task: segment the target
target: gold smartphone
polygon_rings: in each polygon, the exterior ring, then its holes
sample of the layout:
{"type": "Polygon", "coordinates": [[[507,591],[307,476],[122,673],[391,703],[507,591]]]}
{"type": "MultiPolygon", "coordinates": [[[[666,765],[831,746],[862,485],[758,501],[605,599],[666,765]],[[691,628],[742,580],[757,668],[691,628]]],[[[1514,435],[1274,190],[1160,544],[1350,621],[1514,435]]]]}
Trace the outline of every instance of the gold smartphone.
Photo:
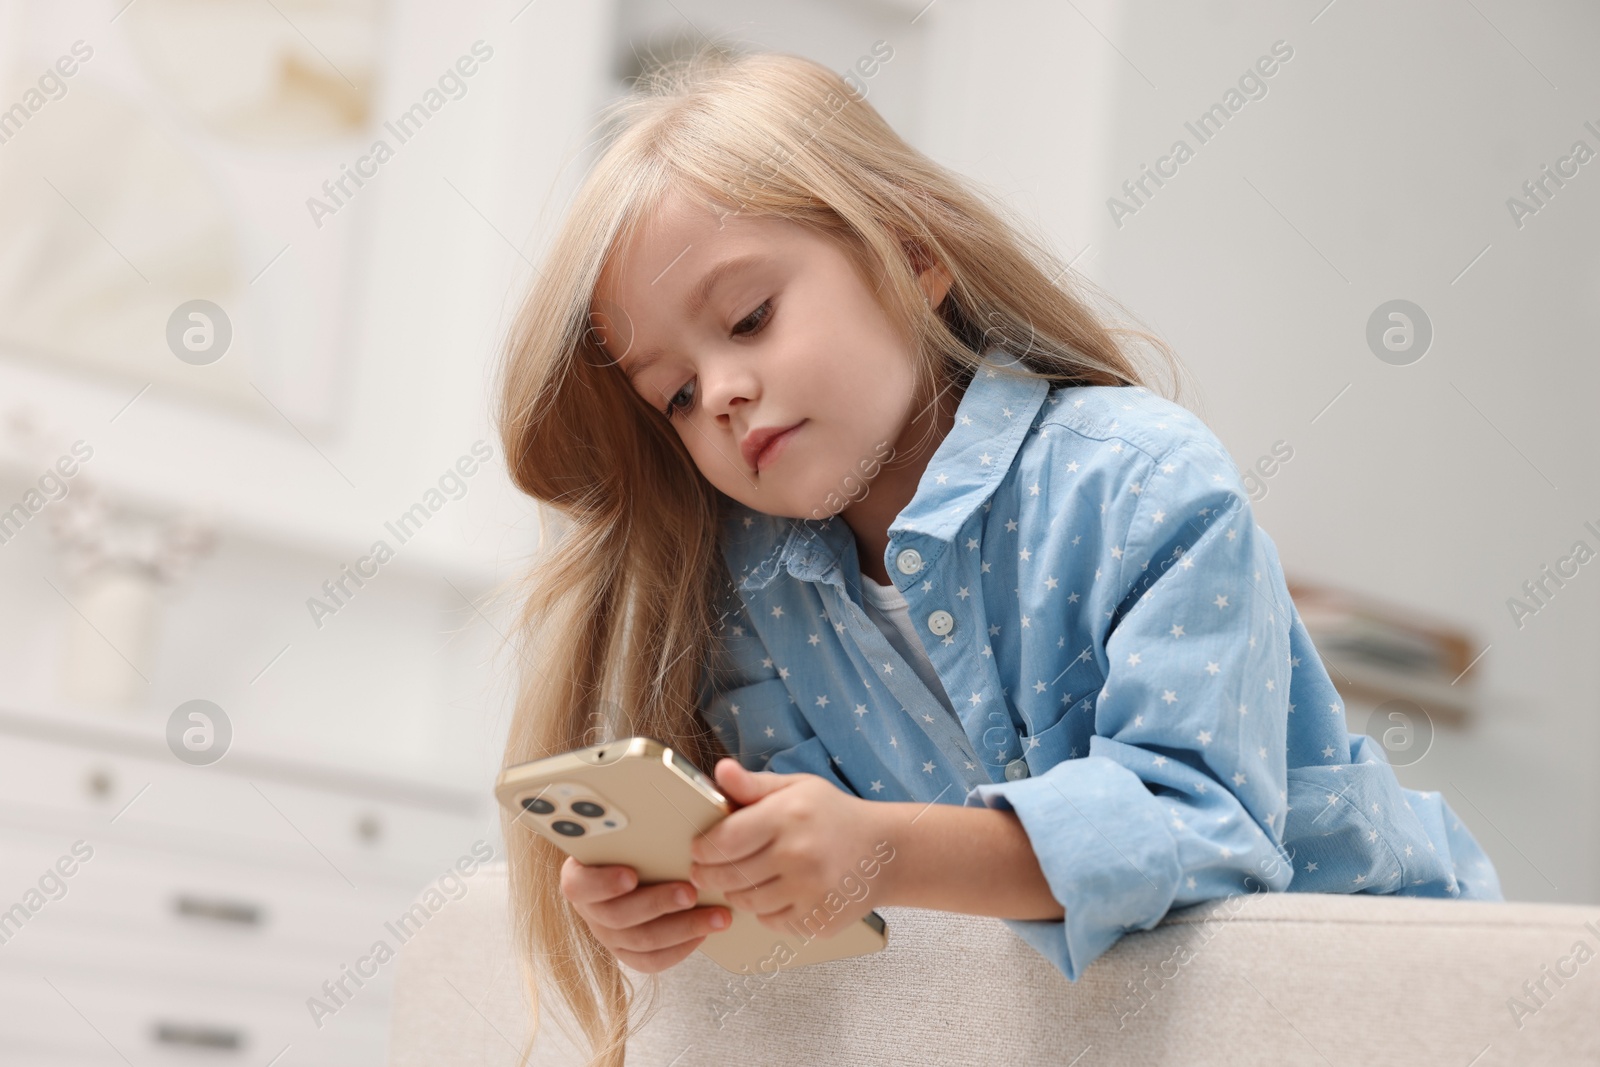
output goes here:
{"type": "MultiPolygon", "coordinates": [[[[630,737],[507,768],[497,777],[496,799],[528,826],[586,865],[622,864],[635,868],[640,886],[689,879],[691,841],[735,809],[707,775],[666,745],[647,737],[630,737]]],[[[874,911],[827,937],[820,936],[832,922],[830,911],[820,903],[811,913],[787,924],[783,931],[767,928],[751,911],[728,907],[733,919],[728,929],[707,934],[698,949],[728,971],[753,974],[868,954],[886,947],[888,927],[874,911]]],[[[700,888],[696,905],[728,903],[719,891],[700,888]]],[[[876,859],[865,857],[861,869],[867,880],[875,873],[876,859]]],[[[855,885],[867,884],[852,876],[855,885]]]]}

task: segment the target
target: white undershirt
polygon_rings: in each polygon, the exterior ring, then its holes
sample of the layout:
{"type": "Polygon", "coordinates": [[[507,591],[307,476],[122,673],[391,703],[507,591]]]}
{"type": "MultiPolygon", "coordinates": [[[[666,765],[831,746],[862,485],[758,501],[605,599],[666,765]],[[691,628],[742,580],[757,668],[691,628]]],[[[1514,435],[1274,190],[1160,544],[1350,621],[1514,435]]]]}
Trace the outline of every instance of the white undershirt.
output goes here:
{"type": "Polygon", "coordinates": [[[867,615],[879,628],[890,643],[911,666],[928,688],[953,715],[954,710],[938,676],[910,620],[907,600],[894,585],[883,585],[863,573],[860,577],[863,605],[867,615]]]}

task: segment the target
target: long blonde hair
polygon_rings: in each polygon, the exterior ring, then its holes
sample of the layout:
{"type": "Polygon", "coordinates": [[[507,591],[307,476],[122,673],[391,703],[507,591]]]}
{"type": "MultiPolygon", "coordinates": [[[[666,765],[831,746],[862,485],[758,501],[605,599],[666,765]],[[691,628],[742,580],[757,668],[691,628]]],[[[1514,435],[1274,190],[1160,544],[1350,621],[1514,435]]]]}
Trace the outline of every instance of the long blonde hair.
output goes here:
{"type": "MultiPolygon", "coordinates": [[[[730,212],[803,224],[832,238],[878,285],[877,298],[916,352],[918,389],[960,387],[984,352],[997,344],[1018,355],[1026,370],[1063,384],[1151,385],[1119,337],[1148,340],[1180,382],[1183,370],[1165,344],[1142,329],[1107,327],[1089,301],[1122,310],[1060,261],[1024,224],[907,143],[837,74],[813,61],[783,53],[730,54],[713,47],[646,71],[632,93],[602,111],[603,149],[584,180],[513,323],[505,346],[496,419],[510,473],[519,489],[558,512],[566,528],[527,576],[517,637],[524,664],[503,763],[509,766],[622,736],[650,735],[708,770],[726,752],[698,715],[721,675],[715,624],[733,589],[716,537],[727,500],[701,475],[670,424],[633,391],[591,330],[593,293],[607,256],[624,245],[670,192],[687,192],[730,212]],[[916,270],[932,262],[954,277],[945,300],[930,309],[916,283],[916,270]]],[[[588,1043],[594,1067],[623,1064],[637,989],[558,890],[562,851],[503,811],[512,919],[537,1031],[541,991],[555,989],[588,1043]]],[[[647,983],[653,1006],[659,982],[647,983]]]]}

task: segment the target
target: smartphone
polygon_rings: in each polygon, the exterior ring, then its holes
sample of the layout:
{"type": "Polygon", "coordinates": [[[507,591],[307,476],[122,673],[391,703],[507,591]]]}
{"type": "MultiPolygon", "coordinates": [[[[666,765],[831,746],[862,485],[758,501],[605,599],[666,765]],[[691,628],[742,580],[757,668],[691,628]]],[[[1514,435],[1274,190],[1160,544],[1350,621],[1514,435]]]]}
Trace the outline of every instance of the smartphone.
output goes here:
{"type": "MultiPolygon", "coordinates": [[[[624,864],[637,870],[638,886],[689,879],[691,841],[735,809],[707,775],[666,745],[647,737],[637,736],[578,749],[568,753],[506,768],[496,779],[495,798],[528,826],[586,865],[624,864]]],[[[883,949],[887,942],[887,925],[874,911],[825,938],[821,936],[833,919],[821,903],[810,915],[788,923],[783,931],[767,928],[752,912],[730,907],[730,927],[708,934],[697,949],[728,971],[768,975],[779,969],[864,955],[883,949]]],[[[696,903],[728,905],[719,891],[701,888],[696,903]]]]}

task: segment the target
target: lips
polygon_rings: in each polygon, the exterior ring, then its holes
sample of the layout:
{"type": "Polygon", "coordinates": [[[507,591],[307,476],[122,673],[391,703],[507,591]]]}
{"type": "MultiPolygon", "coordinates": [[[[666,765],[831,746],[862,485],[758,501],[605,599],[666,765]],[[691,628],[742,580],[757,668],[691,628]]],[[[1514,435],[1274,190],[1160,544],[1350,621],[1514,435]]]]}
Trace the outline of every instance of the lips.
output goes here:
{"type": "Polygon", "coordinates": [[[799,428],[807,420],[801,420],[797,423],[782,427],[768,427],[755,429],[749,432],[741,443],[741,451],[746,462],[750,467],[759,471],[762,461],[770,459],[772,455],[771,449],[775,446],[781,447],[791,433],[799,428]]]}

